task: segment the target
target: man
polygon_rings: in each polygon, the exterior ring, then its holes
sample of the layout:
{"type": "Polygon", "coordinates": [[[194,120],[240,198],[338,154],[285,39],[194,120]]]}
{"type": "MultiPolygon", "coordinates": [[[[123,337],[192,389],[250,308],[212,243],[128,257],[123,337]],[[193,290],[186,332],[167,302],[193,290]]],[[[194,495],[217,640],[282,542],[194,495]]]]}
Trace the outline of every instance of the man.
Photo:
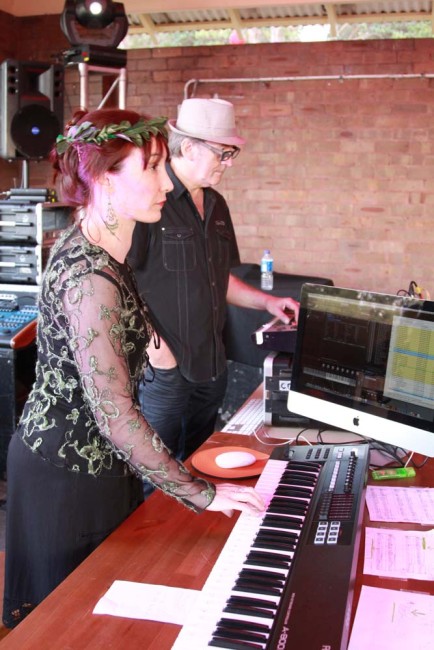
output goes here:
{"type": "Polygon", "coordinates": [[[147,226],[136,224],[129,261],[135,271],[139,292],[148,306],[160,341],[148,349],[151,365],[139,390],[139,398],[144,415],[167,445],[180,459],[185,459],[213,433],[218,410],[224,398],[227,381],[226,357],[222,337],[227,302],[235,305],[265,310],[289,323],[286,307],[298,314],[298,303],[290,298],[275,297],[247,285],[230,273],[230,268],[240,264],[239,254],[229,210],[225,200],[214,188],[221,180],[227,168],[231,167],[245,141],[237,134],[233,104],[219,99],[190,98],[183,101],[176,120],[169,120],[171,163],[166,167],[174,186],[163,208],[161,222],[147,226]]]}

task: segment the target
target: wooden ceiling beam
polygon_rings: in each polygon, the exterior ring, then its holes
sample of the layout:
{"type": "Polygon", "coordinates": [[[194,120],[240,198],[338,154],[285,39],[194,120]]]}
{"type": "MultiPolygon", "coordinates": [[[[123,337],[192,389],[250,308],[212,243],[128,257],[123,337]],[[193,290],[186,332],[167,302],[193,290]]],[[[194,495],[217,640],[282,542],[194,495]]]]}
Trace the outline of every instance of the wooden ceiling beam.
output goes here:
{"type": "Polygon", "coordinates": [[[242,40],[243,38],[242,34],[242,30],[243,22],[238,11],[234,9],[228,9],[228,13],[230,17],[233,29],[235,29],[239,39],[242,40]]]}

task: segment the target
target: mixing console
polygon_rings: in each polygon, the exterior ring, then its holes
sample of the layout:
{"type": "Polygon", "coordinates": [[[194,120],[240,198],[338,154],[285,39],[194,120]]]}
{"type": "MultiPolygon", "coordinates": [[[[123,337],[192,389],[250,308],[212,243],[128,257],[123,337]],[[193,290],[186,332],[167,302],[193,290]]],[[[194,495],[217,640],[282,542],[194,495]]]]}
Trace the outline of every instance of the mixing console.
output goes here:
{"type": "Polygon", "coordinates": [[[4,347],[19,348],[27,346],[34,340],[36,333],[36,321],[38,313],[36,304],[19,304],[23,301],[18,299],[18,295],[12,294],[0,293],[0,346],[4,347]]]}

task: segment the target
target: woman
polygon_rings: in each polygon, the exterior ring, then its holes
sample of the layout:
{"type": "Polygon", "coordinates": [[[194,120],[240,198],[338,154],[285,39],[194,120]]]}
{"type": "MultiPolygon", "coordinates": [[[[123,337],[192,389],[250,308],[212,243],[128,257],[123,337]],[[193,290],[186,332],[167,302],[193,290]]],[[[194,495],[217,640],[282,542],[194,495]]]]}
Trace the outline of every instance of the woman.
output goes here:
{"type": "Polygon", "coordinates": [[[9,448],[7,475],[8,482],[5,585],[3,622],[13,628],[143,501],[143,481],[147,481],[197,513],[205,509],[229,513],[234,509],[257,513],[263,512],[263,501],[253,489],[240,489],[230,484],[216,486],[193,476],[175,459],[143,417],[136,401],[136,385],[148,362],[146,347],[155,335],[146,310],[138,296],[126,259],[136,221],[151,223],[159,220],[166,194],[173,188],[164,166],[167,155],[165,118],[149,119],[131,111],[105,109],[86,114],[79,112],[63,136],[59,136],[51,155],[62,201],[75,208],[76,223],[65,231],[53,247],[45,272],[39,302],[36,380],[9,448]]]}

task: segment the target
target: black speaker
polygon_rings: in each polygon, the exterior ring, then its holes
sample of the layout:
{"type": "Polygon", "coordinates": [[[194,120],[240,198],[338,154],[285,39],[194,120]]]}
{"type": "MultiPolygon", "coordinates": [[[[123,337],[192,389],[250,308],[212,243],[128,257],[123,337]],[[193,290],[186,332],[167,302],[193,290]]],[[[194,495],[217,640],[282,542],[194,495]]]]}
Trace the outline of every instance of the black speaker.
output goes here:
{"type": "Polygon", "coordinates": [[[22,62],[15,60],[6,60],[0,66],[0,157],[9,160],[19,159],[40,160],[46,158],[58,135],[63,132],[64,92],[64,65],[33,62],[22,62]]]}

